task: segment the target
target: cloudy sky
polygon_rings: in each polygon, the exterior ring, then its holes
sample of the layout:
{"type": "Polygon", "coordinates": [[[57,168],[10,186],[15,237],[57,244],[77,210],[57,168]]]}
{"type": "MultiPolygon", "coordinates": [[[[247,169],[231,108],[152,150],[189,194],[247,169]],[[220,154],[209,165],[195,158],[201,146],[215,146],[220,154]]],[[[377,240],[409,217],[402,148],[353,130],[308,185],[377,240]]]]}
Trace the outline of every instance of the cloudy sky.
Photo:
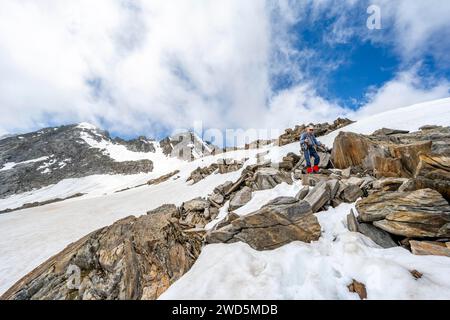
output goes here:
{"type": "Polygon", "coordinates": [[[379,0],[375,1],[337,0],[252,1],[230,0],[160,0],[0,0],[0,134],[31,131],[43,127],[88,121],[123,137],[143,135],[160,138],[177,129],[190,128],[198,121],[202,121],[204,128],[286,128],[300,123],[332,120],[341,114],[354,118],[420,102],[450,96],[450,0],[379,0]],[[366,8],[375,3],[381,10],[382,30],[369,30],[365,24],[369,16],[366,8]]]}

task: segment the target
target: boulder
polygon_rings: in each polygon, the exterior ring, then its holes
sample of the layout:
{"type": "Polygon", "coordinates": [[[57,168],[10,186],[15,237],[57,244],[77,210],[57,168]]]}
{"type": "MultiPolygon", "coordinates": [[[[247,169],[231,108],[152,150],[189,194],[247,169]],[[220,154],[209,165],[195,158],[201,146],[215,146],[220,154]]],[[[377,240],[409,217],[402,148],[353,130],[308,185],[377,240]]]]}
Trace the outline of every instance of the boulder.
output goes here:
{"type": "Polygon", "coordinates": [[[383,128],[374,132],[372,135],[379,136],[387,136],[397,134],[406,134],[410,132],[410,131],[394,129],[384,128],[383,128]]]}
{"type": "Polygon", "coordinates": [[[252,198],[252,189],[248,187],[245,187],[240,190],[231,198],[230,202],[229,211],[233,211],[243,206],[249,202],[252,198]]]}
{"type": "Polygon", "coordinates": [[[251,184],[253,190],[265,190],[272,189],[279,184],[284,183],[292,184],[293,182],[290,174],[271,167],[261,167],[256,170],[253,177],[250,179],[248,179],[251,184]]]}
{"type": "Polygon", "coordinates": [[[223,195],[219,193],[213,193],[209,198],[209,199],[211,202],[220,206],[221,205],[224,203],[225,199],[223,195]]]}
{"type": "Polygon", "coordinates": [[[367,222],[371,222],[385,219],[390,213],[392,218],[400,218],[400,213],[403,220],[406,216],[417,217],[419,213],[421,220],[428,215],[432,217],[437,215],[446,218],[450,212],[450,204],[437,192],[430,189],[424,189],[411,192],[377,192],[357,202],[356,208],[362,221],[367,222]]]}
{"type": "Polygon", "coordinates": [[[303,200],[309,203],[311,207],[313,212],[315,213],[317,212],[327,204],[331,199],[331,194],[330,187],[325,181],[319,183],[316,187],[315,186],[303,200]]]}
{"type": "Polygon", "coordinates": [[[321,174],[305,174],[303,175],[302,176],[302,183],[303,185],[313,187],[317,185],[321,182],[330,180],[330,179],[329,175],[321,174]]]}
{"type": "Polygon", "coordinates": [[[195,233],[185,234],[179,226],[171,221],[171,215],[177,211],[176,206],[164,206],[139,218],[129,217],[119,221],[111,226],[100,229],[86,236],[80,240],[70,245],[60,253],[50,259],[20,280],[0,298],[7,300],[133,300],[156,299],[172,284],[189,270],[200,253],[202,242],[202,237],[195,233]]]}
{"type": "Polygon", "coordinates": [[[201,198],[198,198],[191,200],[184,203],[183,205],[183,209],[186,211],[203,211],[207,208],[209,207],[209,202],[206,200],[201,198]]]}
{"type": "Polygon", "coordinates": [[[313,213],[309,204],[305,201],[298,201],[294,198],[289,198],[283,197],[272,201],[254,213],[235,219],[229,224],[224,226],[219,229],[210,231],[206,237],[206,243],[231,243],[241,241],[246,243],[256,250],[272,250],[294,241],[298,241],[309,242],[318,240],[321,234],[321,228],[316,217],[313,213]]]}
{"type": "Polygon", "coordinates": [[[304,200],[304,199],[308,194],[310,190],[310,187],[308,186],[306,186],[302,188],[297,194],[295,198],[296,200],[301,201],[299,200],[304,200]]]}
{"type": "Polygon", "coordinates": [[[220,185],[214,189],[214,193],[216,194],[220,194],[224,196],[228,194],[230,190],[233,186],[233,182],[232,181],[228,181],[220,185]]]}
{"type": "Polygon", "coordinates": [[[376,189],[381,189],[384,191],[398,191],[399,188],[408,181],[410,180],[406,178],[384,178],[382,179],[376,180],[373,184],[373,188],[376,189]]]}
{"type": "Polygon", "coordinates": [[[327,183],[330,189],[330,199],[334,199],[336,197],[341,186],[340,185],[340,181],[336,179],[331,180],[327,181],[327,183]]]}
{"type": "Polygon", "coordinates": [[[351,185],[344,185],[343,189],[339,196],[343,201],[348,203],[352,203],[359,199],[359,198],[363,196],[363,192],[359,186],[354,184],[349,184],[351,185]]]}
{"type": "Polygon", "coordinates": [[[430,188],[436,190],[442,194],[450,202],[450,157],[429,155],[419,155],[419,163],[413,180],[414,188],[417,189],[430,188]]]}
{"type": "Polygon", "coordinates": [[[394,241],[390,235],[390,234],[384,231],[379,229],[371,224],[363,223],[362,223],[358,225],[358,231],[369,238],[373,241],[380,246],[384,248],[390,248],[399,246],[394,242],[394,241]]]}
{"type": "Polygon", "coordinates": [[[356,207],[359,213],[359,218],[365,222],[372,222],[377,227],[390,233],[395,235],[413,238],[421,238],[428,237],[433,238],[450,236],[450,205],[438,192],[430,189],[424,189],[411,192],[381,192],[375,193],[357,203],[356,207]]]}
{"type": "Polygon", "coordinates": [[[427,241],[415,241],[411,240],[410,242],[412,253],[416,255],[430,255],[443,256],[450,257],[450,248],[445,245],[444,243],[427,241]]]}
{"type": "Polygon", "coordinates": [[[376,137],[362,135],[353,133],[341,132],[335,139],[331,158],[336,168],[343,169],[350,167],[360,167],[365,170],[373,172],[378,177],[402,177],[409,178],[413,176],[419,162],[419,154],[430,154],[432,150],[432,141],[422,141],[418,136],[414,139],[396,140],[388,140],[376,137]]]}

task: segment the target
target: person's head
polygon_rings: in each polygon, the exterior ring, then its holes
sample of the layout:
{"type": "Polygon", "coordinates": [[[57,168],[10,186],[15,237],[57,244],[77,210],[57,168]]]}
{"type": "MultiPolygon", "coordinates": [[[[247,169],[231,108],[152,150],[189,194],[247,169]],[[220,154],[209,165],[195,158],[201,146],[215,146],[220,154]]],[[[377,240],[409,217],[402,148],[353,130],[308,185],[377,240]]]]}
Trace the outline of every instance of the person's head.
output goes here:
{"type": "Polygon", "coordinates": [[[314,133],[314,127],[312,126],[308,126],[307,128],[307,132],[310,133],[314,133]]]}

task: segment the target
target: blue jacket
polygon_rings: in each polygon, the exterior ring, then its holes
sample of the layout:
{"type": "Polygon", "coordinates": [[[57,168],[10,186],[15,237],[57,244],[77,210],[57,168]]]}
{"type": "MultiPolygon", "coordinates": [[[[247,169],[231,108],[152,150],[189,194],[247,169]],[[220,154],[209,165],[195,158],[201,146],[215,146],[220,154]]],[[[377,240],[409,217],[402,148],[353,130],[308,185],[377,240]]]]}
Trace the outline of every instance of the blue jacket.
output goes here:
{"type": "Polygon", "coordinates": [[[310,134],[306,132],[305,132],[301,135],[300,142],[300,143],[303,148],[306,144],[307,139],[309,142],[309,147],[317,146],[321,146],[322,144],[321,142],[317,140],[314,134],[310,134]]]}

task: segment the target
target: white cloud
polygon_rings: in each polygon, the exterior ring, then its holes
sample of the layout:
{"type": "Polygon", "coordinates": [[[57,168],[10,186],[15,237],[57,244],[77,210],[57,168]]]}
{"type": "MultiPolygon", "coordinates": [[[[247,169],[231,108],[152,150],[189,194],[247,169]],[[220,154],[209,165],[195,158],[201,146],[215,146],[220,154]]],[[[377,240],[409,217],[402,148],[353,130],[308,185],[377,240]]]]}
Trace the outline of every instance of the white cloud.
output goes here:
{"type": "MultiPolygon", "coordinates": [[[[48,125],[86,121],[95,123],[122,134],[144,134],[155,136],[163,131],[192,126],[196,120],[203,120],[204,127],[229,128],[286,128],[302,122],[331,120],[347,111],[335,103],[320,97],[314,87],[315,82],[305,70],[310,59],[317,59],[316,53],[306,46],[300,46],[288,31],[294,24],[304,22],[309,13],[310,22],[339,15],[327,41],[346,42],[356,33],[352,26],[353,14],[343,15],[344,10],[357,8],[358,1],[315,0],[301,1],[252,1],[140,0],[65,0],[1,0],[0,6],[0,133],[27,131],[48,125]],[[277,93],[272,91],[271,78],[277,75],[290,75],[294,84],[291,88],[277,93]]],[[[387,18],[395,22],[395,46],[407,57],[432,45],[449,23],[443,18],[445,11],[419,4],[408,6],[409,1],[399,1],[398,6],[382,0],[382,5],[388,8],[387,18]],[[416,25],[414,21],[422,11],[426,15],[416,25]]],[[[369,95],[369,102],[361,112],[378,112],[389,106],[398,106],[445,95],[447,83],[424,89],[416,75],[404,73],[369,95]]],[[[338,64],[327,61],[323,68],[331,69],[338,64]]]]}
{"type": "Polygon", "coordinates": [[[415,104],[432,100],[449,97],[450,95],[450,84],[447,80],[442,80],[438,83],[434,84],[427,88],[423,88],[423,79],[418,76],[413,68],[412,70],[400,73],[396,78],[388,82],[379,88],[375,88],[367,94],[368,103],[365,105],[355,113],[350,113],[349,116],[356,119],[365,116],[415,104]]]}

